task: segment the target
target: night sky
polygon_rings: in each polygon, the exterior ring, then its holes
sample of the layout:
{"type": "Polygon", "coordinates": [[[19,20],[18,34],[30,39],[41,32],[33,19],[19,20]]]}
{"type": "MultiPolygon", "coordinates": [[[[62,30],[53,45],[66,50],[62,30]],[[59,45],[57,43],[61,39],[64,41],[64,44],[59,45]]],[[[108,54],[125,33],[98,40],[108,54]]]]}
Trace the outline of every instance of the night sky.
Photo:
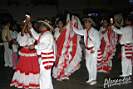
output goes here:
{"type": "MultiPolygon", "coordinates": [[[[18,19],[22,18],[25,13],[25,11],[27,11],[31,12],[34,18],[40,17],[44,17],[44,16],[48,17],[52,17],[59,13],[63,13],[65,9],[66,10],[70,10],[69,11],[77,13],[82,15],[85,12],[89,12],[87,11],[95,9],[99,10],[112,12],[113,11],[126,11],[130,8],[132,8],[132,6],[133,5],[129,4],[129,0],[0,0],[0,13],[4,13],[8,12],[12,14],[16,19],[18,19]]],[[[131,3],[133,0],[130,0],[131,3]]]]}

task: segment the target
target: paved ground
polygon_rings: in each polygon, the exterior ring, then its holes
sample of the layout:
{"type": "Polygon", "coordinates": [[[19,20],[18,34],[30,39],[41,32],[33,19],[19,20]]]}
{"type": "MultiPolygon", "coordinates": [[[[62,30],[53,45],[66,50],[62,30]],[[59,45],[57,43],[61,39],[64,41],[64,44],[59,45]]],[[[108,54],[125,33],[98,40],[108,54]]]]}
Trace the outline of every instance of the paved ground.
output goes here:
{"type": "MultiPolygon", "coordinates": [[[[104,89],[105,80],[109,79],[114,80],[119,80],[124,78],[122,78],[118,77],[121,72],[120,69],[121,71],[120,61],[115,57],[113,60],[113,68],[111,72],[107,74],[99,73],[98,74],[98,82],[95,86],[91,86],[85,83],[88,77],[87,76],[86,66],[85,68],[84,59],[81,63],[81,68],[70,77],[70,80],[61,81],[57,81],[53,79],[54,89],[104,89]]],[[[10,87],[9,85],[12,78],[14,72],[11,68],[7,68],[3,67],[3,63],[4,63],[3,59],[3,55],[1,54],[3,54],[2,47],[0,47],[0,89],[18,89],[14,87],[10,87]]],[[[120,85],[112,85],[112,87],[110,83],[110,85],[106,85],[105,88],[108,89],[133,89],[133,84],[132,79],[133,79],[132,77],[128,77],[124,79],[124,84],[118,82],[116,83],[120,85]],[[129,79],[132,78],[131,80],[129,79]],[[110,86],[109,88],[107,87],[110,86]]]]}

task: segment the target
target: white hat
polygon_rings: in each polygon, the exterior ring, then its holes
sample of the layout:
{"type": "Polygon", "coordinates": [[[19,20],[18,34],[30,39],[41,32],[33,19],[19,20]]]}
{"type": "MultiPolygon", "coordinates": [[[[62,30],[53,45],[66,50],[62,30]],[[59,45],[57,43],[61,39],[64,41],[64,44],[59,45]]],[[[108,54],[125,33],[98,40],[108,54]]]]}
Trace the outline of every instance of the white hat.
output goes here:
{"type": "Polygon", "coordinates": [[[50,25],[48,20],[42,21],[44,20],[40,20],[37,22],[42,23],[47,26],[50,30],[53,30],[53,27],[50,25]]]}

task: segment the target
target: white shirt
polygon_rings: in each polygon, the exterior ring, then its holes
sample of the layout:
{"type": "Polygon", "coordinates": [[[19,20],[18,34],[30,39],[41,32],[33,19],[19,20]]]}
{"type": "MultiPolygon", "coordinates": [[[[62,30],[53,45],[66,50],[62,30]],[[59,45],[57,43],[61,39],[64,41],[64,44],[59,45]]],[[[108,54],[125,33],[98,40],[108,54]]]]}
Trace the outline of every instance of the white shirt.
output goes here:
{"type": "Polygon", "coordinates": [[[12,39],[16,39],[17,37],[17,33],[18,35],[17,31],[12,31],[11,33],[11,37],[12,39]]]}
{"type": "Polygon", "coordinates": [[[120,40],[120,44],[122,44],[133,43],[133,36],[132,38],[133,32],[133,28],[131,26],[128,26],[124,27],[119,30],[115,28],[112,30],[114,31],[118,34],[122,35],[121,36],[120,40]]]}
{"type": "Polygon", "coordinates": [[[51,32],[47,31],[42,34],[42,35],[34,31],[34,30],[32,27],[30,31],[31,31],[31,33],[36,40],[40,40],[39,41],[37,45],[35,45],[35,49],[37,50],[37,54],[40,55],[42,51],[43,52],[45,53],[49,52],[53,52],[54,51],[54,47],[55,41],[54,43],[53,34],[52,36],[51,32]],[[39,36],[41,35],[41,37],[39,36]],[[40,38],[39,39],[39,37],[40,37],[40,38]]]}
{"type": "Polygon", "coordinates": [[[95,49],[99,49],[100,46],[100,35],[99,32],[95,28],[91,27],[91,29],[88,31],[88,35],[89,36],[88,39],[86,39],[87,33],[86,29],[83,30],[83,29],[82,30],[78,30],[76,28],[73,28],[74,32],[76,32],[77,34],[84,36],[84,43],[86,44],[86,40],[88,40],[88,44],[87,47],[93,47],[94,46],[95,49]],[[89,39],[89,38],[91,38],[89,39]],[[90,40],[91,39],[91,40],[90,40]]]}
{"type": "Polygon", "coordinates": [[[5,26],[2,31],[2,40],[5,41],[10,41],[11,39],[11,31],[8,26],[5,26]]]}
{"type": "MultiPolygon", "coordinates": [[[[11,31],[11,38],[16,40],[17,39],[17,35],[18,35],[17,31],[11,31]]],[[[13,52],[17,52],[18,50],[18,45],[16,44],[12,44],[12,48],[13,52]]]]}
{"type": "Polygon", "coordinates": [[[17,41],[20,46],[28,46],[34,44],[35,41],[33,37],[32,37],[27,33],[25,33],[22,37],[21,33],[22,32],[18,33],[17,40],[17,41]]]}

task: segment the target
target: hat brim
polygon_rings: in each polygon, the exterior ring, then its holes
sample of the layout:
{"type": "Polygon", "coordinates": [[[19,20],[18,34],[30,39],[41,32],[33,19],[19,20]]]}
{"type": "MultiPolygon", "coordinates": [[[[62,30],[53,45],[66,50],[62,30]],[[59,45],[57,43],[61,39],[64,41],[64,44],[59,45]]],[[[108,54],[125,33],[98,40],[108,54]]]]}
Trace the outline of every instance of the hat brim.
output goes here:
{"type": "Polygon", "coordinates": [[[43,23],[45,25],[51,30],[53,30],[53,28],[48,22],[44,21],[38,21],[39,23],[43,23]]]}

